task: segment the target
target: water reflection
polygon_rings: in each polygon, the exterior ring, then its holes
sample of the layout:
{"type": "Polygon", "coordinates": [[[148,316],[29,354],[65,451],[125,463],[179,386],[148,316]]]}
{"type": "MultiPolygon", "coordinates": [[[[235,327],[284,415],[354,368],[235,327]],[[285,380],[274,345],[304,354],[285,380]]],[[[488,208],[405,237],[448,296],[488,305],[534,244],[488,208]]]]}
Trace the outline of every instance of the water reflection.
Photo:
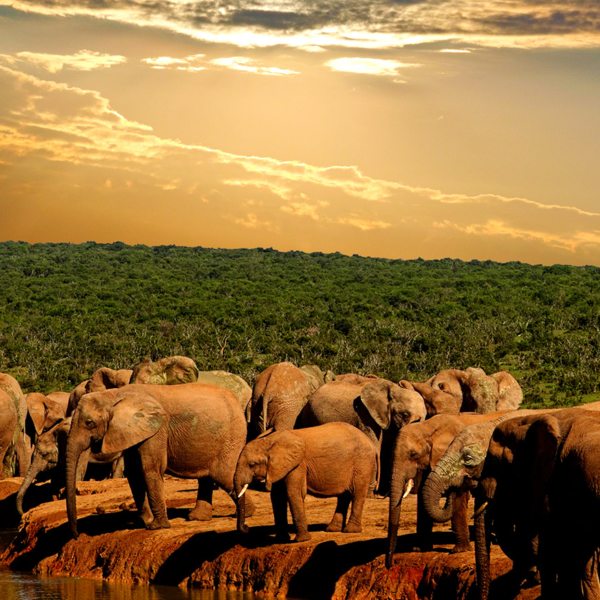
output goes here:
{"type": "Polygon", "coordinates": [[[43,578],[23,573],[17,573],[9,571],[0,571],[0,590],[2,590],[2,600],[251,600],[254,596],[249,593],[220,591],[190,590],[182,590],[176,587],[147,585],[132,586],[75,578],[43,578]]]}

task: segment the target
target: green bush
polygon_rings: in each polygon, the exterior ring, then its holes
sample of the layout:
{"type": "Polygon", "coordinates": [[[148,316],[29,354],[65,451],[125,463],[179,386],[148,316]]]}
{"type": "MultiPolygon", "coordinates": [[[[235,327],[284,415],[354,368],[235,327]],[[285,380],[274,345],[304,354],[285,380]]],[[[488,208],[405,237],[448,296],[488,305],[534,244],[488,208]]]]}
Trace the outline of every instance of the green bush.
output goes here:
{"type": "Polygon", "coordinates": [[[224,369],[238,373],[252,383],[256,373],[275,362],[315,363],[338,372],[376,373],[391,379],[425,379],[444,367],[480,366],[490,373],[505,368],[517,375],[530,405],[566,404],[593,399],[600,391],[600,270],[594,267],[536,266],[513,262],[438,260],[391,260],[318,253],[278,252],[271,249],[228,250],[169,246],[152,247],[121,244],[36,244],[0,242],[0,370],[14,374],[26,390],[70,389],[100,366],[128,368],[143,358],[182,354],[193,357],[201,369],[224,369]]]}

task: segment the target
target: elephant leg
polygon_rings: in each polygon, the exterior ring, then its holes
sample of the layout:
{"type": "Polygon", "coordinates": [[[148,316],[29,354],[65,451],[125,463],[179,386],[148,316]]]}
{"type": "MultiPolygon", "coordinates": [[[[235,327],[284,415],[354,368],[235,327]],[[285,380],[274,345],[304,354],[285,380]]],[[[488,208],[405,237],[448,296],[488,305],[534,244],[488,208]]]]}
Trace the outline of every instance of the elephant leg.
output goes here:
{"type": "Polygon", "coordinates": [[[167,458],[166,455],[166,433],[160,432],[153,437],[140,445],[138,449],[142,467],[142,471],[147,491],[150,509],[154,518],[151,522],[146,525],[148,529],[170,528],[170,524],[167,518],[163,476],[166,469],[167,458]]]}
{"type": "Polygon", "coordinates": [[[453,502],[453,511],[451,519],[451,524],[452,530],[455,534],[456,538],[455,546],[450,552],[455,553],[470,551],[473,549],[470,541],[468,523],[468,505],[470,493],[467,491],[461,491],[455,495],[453,502]]]}
{"type": "Polygon", "coordinates": [[[122,478],[124,475],[124,460],[123,456],[121,456],[113,462],[111,466],[111,478],[122,478]]]}
{"type": "Polygon", "coordinates": [[[419,493],[417,497],[417,524],[416,528],[417,546],[422,551],[431,551],[433,547],[432,538],[433,521],[427,512],[424,505],[421,493],[419,493]]]}
{"type": "Polygon", "coordinates": [[[367,494],[367,490],[366,486],[362,486],[356,485],[355,493],[352,499],[352,506],[349,518],[343,530],[346,533],[358,533],[362,531],[362,516],[367,494]]]}
{"type": "Polygon", "coordinates": [[[31,438],[26,434],[20,434],[15,446],[15,450],[18,470],[17,472],[18,476],[25,476],[29,468],[33,451],[33,444],[31,438]]]}
{"type": "Polygon", "coordinates": [[[198,489],[196,503],[194,509],[191,510],[187,517],[188,520],[207,521],[212,519],[212,507],[213,481],[210,477],[206,476],[198,479],[198,489]]]}
{"type": "Polygon", "coordinates": [[[270,496],[274,516],[276,539],[279,542],[287,542],[291,539],[288,532],[287,505],[287,493],[284,481],[278,481],[272,485],[270,496]]]}
{"type": "Polygon", "coordinates": [[[306,470],[296,466],[285,478],[288,500],[293,521],[296,528],[296,536],[294,541],[307,541],[312,538],[308,530],[304,504],[304,500],[306,495],[306,470]]]}
{"type": "Polygon", "coordinates": [[[600,575],[599,571],[600,555],[600,548],[596,547],[589,555],[583,566],[581,577],[581,587],[584,599],[596,599],[600,598],[600,575]]]}
{"type": "Polygon", "coordinates": [[[129,484],[136,507],[142,520],[146,526],[152,521],[153,517],[147,498],[147,490],[145,481],[143,476],[141,460],[137,450],[128,450],[123,454],[124,462],[125,474],[129,484]]]}
{"type": "Polygon", "coordinates": [[[333,517],[326,529],[327,532],[339,532],[343,530],[346,523],[347,512],[350,502],[350,498],[349,494],[345,493],[338,496],[336,507],[333,517]]]}

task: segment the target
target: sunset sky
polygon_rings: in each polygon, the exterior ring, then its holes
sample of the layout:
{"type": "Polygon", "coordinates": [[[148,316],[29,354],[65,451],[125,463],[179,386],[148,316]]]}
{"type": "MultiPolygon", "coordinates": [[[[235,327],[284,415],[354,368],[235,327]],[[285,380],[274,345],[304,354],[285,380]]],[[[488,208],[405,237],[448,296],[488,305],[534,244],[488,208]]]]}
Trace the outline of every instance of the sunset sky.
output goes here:
{"type": "Polygon", "coordinates": [[[600,265],[600,2],[596,0],[330,0],[253,2],[249,0],[110,0],[0,1],[0,240],[143,243],[235,248],[256,246],[398,258],[451,258],[600,265]]]}

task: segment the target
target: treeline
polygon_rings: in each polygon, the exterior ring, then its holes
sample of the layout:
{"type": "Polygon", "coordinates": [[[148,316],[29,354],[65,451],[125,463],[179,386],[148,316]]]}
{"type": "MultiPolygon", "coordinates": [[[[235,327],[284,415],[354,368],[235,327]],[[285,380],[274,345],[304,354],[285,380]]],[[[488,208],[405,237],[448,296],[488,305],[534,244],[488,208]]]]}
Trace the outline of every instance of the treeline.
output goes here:
{"type": "Polygon", "coordinates": [[[536,266],[515,262],[440,260],[392,260],[319,253],[279,252],[269,249],[230,250],[168,246],[153,247],[122,244],[36,244],[0,242],[0,370],[14,375],[26,391],[69,390],[98,367],[128,368],[145,357],[156,358],[179,353],[194,358],[201,369],[225,369],[239,374],[252,383],[257,372],[275,362],[314,363],[337,372],[374,373],[392,379],[425,379],[442,368],[480,366],[490,373],[507,368],[521,381],[527,405],[568,404],[590,399],[600,392],[600,269],[594,267],[536,266]]]}

